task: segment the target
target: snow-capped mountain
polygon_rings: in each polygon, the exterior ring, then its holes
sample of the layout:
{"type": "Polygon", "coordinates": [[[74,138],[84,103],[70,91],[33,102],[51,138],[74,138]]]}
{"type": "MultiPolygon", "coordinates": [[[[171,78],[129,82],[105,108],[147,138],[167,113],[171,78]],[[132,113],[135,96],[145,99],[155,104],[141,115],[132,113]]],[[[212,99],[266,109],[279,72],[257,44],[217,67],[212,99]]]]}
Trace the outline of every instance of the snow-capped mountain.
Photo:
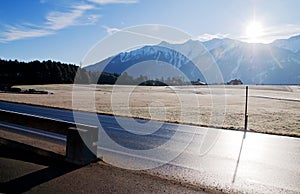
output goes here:
{"type": "Polygon", "coordinates": [[[299,54],[294,53],[291,51],[284,49],[278,48],[269,44],[252,44],[240,42],[239,44],[233,43],[224,45],[220,47],[210,50],[210,52],[215,59],[223,75],[224,80],[231,80],[236,78],[241,79],[244,83],[253,84],[300,84],[300,58],[299,54]]]}
{"type": "Polygon", "coordinates": [[[240,41],[227,38],[222,39],[214,38],[214,39],[207,41],[203,42],[203,43],[208,50],[211,50],[222,47],[227,47],[227,49],[229,44],[229,47],[234,47],[242,43],[240,41]]]}
{"type": "Polygon", "coordinates": [[[300,39],[300,36],[284,40],[279,40],[269,44],[251,43],[247,43],[231,39],[214,39],[204,42],[200,42],[193,39],[181,44],[172,44],[165,42],[152,46],[145,46],[141,48],[127,52],[120,53],[114,56],[90,66],[86,67],[87,70],[92,71],[106,67],[103,71],[113,73],[121,73],[127,71],[136,64],[143,63],[142,67],[132,71],[136,77],[142,74],[142,72],[150,72],[155,70],[160,73],[164,72],[167,77],[170,73],[170,69],[166,68],[166,64],[170,64],[184,74],[190,80],[200,80],[206,82],[205,78],[206,70],[210,68],[213,63],[217,65],[222,74],[225,83],[233,79],[240,79],[247,84],[300,84],[300,50],[295,52],[297,43],[300,39]],[[199,70],[197,66],[203,67],[199,70]]]}
{"type": "Polygon", "coordinates": [[[286,49],[296,53],[299,52],[300,52],[300,35],[296,35],[298,36],[293,36],[288,39],[281,39],[275,40],[272,44],[272,45],[277,46],[277,47],[286,49]]]}
{"type": "MultiPolygon", "coordinates": [[[[121,73],[125,72],[129,73],[132,77],[137,77],[141,75],[145,75],[150,78],[154,79],[163,77],[165,80],[169,77],[186,76],[188,80],[195,80],[199,79],[204,80],[202,73],[198,70],[194,63],[185,55],[180,51],[172,49],[171,47],[180,47],[184,48],[186,46],[184,44],[180,45],[174,45],[166,43],[162,43],[154,46],[145,46],[139,49],[128,52],[124,52],[120,53],[115,56],[109,58],[92,65],[86,67],[86,70],[91,71],[96,71],[100,69],[104,72],[115,73],[121,74],[121,73]],[[173,64],[171,69],[169,64],[173,64]],[[184,74],[180,74],[181,71],[184,74]]],[[[196,49],[189,49],[190,52],[196,49]]]]}

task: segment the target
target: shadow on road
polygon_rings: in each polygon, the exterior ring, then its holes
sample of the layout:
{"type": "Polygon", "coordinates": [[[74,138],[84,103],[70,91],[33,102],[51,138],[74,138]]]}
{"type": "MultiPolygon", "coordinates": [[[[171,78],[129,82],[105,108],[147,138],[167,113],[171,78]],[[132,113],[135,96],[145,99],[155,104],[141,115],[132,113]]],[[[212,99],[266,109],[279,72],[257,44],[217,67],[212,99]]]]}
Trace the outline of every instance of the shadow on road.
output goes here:
{"type": "Polygon", "coordinates": [[[0,193],[22,193],[27,191],[36,186],[49,181],[70,172],[79,168],[79,166],[74,165],[67,163],[63,160],[63,156],[55,153],[49,153],[45,154],[46,151],[27,145],[9,140],[0,138],[1,142],[0,147],[0,158],[2,159],[0,165],[1,166],[0,175],[2,180],[9,177],[4,177],[10,175],[10,173],[22,172],[22,162],[26,164],[30,163],[37,166],[45,166],[45,168],[28,173],[21,173],[21,175],[16,178],[0,183],[0,193]],[[19,165],[7,164],[2,163],[9,163],[16,160],[19,165]],[[12,166],[12,168],[3,169],[2,166],[12,166]],[[5,141],[5,144],[2,142],[5,141]]]}
{"type": "Polygon", "coordinates": [[[242,140],[240,149],[236,165],[232,181],[232,183],[234,183],[236,178],[239,164],[240,160],[243,147],[244,142],[246,135],[245,137],[245,132],[242,140]]]}

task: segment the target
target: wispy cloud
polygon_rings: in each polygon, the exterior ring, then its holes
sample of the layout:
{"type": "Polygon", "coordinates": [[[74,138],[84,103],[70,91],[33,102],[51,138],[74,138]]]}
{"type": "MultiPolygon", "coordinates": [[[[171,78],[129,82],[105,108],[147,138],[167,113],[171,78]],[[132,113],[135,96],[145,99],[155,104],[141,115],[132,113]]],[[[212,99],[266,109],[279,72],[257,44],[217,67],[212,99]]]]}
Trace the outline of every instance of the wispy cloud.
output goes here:
{"type": "MultiPolygon", "coordinates": [[[[270,43],[278,39],[286,39],[291,37],[292,36],[299,35],[300,33],[300,25],[298,24],[283,24],[285,25],[272,26],[268,27],[264,27],[262,36],[258,37],[258,38],[257,42],[266,43],[270,43]]],[[[249,41],[249,37],[243,34],[239,34],[234,35],[230,34],[224,34],[218,33],[216,34],[203,34],[199,36],[193,38],[194,40],[207,41],[216,38],[221,38],[219,39],[225,38],[229,38],[236,39],[241,41],[248,42],[249,41]]]]}
{"type": "Polygon", "coordinates": [[[21,39],[46,36],[49,35],[54,34],[58,31],[71,26],[86,25],[91,25],[96,23],[102,15],[90,14],[85,13],[90,10],[96,9],[96,7],[92,5],[88,4],[79,4],[69,8],[68,10],[63,12],[61,11],[55,11],[49,12],[46,16],[46,22],[40,25],[26,23],[15,25],[6,25],[4,32],[0,32],[0,42],[7,42],[21,39]]]}
{"type": "Polygon", "coordinates": [[[270,27],[265,29],[264,33],[265,38],[273,39],[273,40],[277,39],[288,38],[295,35],[299,35],[300,33],[300,25],[298,24],[284,24],[286,25],[276,26],[270,27]]]}
{"type": "Polygon", "coordinates": [[[14,27],[16,26],[7,26],[7,28],[5,32],[1,33],[0,38],[0,42],[7,42],[22,39],[27,38],[40,37],[48,35],[54,34],[54,31],[49,30],[45,29],[35,29],[22,26],[14,27]]]}
{"type": "Polygon", "coordinates": [[[207,33],[203,34],[193,38],[195,40],[203,41],[207,41],[215,38],[221,38],[219,39],[224,38],[225,38],[229,36],[229,34],[223,34],[219,33],[215,34],[205,34],[207,33]]]}
{"type": "Polygon", "coordinates": [[[109,35],[111,35],[115,33],[116,32],[120,31],[121,30],[117,28],[113,28],[106,26],[102,26],[106,31],[108,34],[109,35]]]}
{"type": "Polygon", "coordinates": [[[136,3],[139,1],[135,0],[89,0],[87,1],[103,5],[104,4],[115,4],[126,3],[124,4],[132,3],[136,3]]]}
{"type": "MultiPolygon", "coordinates": [[[[56,12],[58,11],[51,12],[48,14],[46,18],[47,20],[45,28],[52,30],[58,30],[71,26],[79,25],[83,25],[86,24],[86,20],[81,20],[85,12],[85,11],[89,10],[94,9],[94,7],[90,5],[77,5],[79,6],[74,6],[73,9],[68,12],[56,12]]],[[[97,21],[94,15],[94,19],[93,22],[97,21]]],[[[90,22],[87,23],[90,24],[90,22]]]]}
{"type": "MultiPolygon", "coordinates": [[[[299,35],[300,33],[300,25],[298,24],[283,24],[285,25],[281,25],[275,26],[265,27],[263,31],[263,35],[259,37],[259,42],[266,43],[270,43],[278,39],[286,39],[292,37],[290,36],[299,35]]],[[[246,35],[242,35],[236,38],[242,41],[248,41],[249,37],[245,36],[246,35]]]]}
{"type": "MultiPolygon", "coordinates": [[[[102,15],[96,14],[88,14],[88,11],[93,10],[99,9],[99,5],[113,4],[136,3],[138,0],[88,0],[84,3],[70,6],[67,10],[61,11],[53,11],[46,14],[44,23],[38,25],[29,23],[6,25],[3,31],[0,31],[0,42],[7,42],[21,39],[39,37],[55,34],[58,31],[72,26],[87,25],[92,25],[97,23],[102,15]]],[[[119,29],[113,28],[105,27],[108,33],[111,34],[119,29]]],[[[40,3],[44,3],[49,0],[40,0],[40,3]]]]}

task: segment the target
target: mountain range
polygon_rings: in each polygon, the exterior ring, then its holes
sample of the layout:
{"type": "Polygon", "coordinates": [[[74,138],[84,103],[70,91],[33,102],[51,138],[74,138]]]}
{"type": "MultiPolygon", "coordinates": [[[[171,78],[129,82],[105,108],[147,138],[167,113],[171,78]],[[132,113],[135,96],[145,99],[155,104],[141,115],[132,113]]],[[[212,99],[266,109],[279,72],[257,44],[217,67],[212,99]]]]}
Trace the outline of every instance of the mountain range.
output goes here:
{"type": "Polygon", "coordinates": [[[207,41],[201,42],[197,40],[189,40],[180,44],[172,44],[164,41],[157,45],[148,45],[131,51],[119,53],[95,64],[90,65],[84,68],[89,71],[98,71],[102,68],[104,72],[123,74],[122,73],[126,72],[135,77],[147,74],[151,79],[170,76],[184,76],[189,80],[200,80],[210,84],[215,82],[212,80],[207,80],[207,73],[212,65],[216,65],[219,69],[225,82],[235,79],[239,79],[246,84],[300,84],[300,34],[286,39],[276,40],[269,44],[255,43],[248,43],[237,40],[227,38],[221,39],[214,39],[207,41]],[[169,63],[173,67],[171,69],[169,63]]]}

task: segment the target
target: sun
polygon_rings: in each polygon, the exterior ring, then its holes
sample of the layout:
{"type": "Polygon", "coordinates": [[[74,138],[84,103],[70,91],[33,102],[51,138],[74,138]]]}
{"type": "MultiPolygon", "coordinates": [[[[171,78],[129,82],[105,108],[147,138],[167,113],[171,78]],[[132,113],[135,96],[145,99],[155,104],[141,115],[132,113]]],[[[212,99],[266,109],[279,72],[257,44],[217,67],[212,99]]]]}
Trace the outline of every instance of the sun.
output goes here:
{"type": "Polygon", "coordinates": [[[263,35],[263,29],[262,24],[256,21],[254,21],[250,22],[247,26],[246,31],[246,35],[249,42],[260,42],[261,39],[263,35]]]}

